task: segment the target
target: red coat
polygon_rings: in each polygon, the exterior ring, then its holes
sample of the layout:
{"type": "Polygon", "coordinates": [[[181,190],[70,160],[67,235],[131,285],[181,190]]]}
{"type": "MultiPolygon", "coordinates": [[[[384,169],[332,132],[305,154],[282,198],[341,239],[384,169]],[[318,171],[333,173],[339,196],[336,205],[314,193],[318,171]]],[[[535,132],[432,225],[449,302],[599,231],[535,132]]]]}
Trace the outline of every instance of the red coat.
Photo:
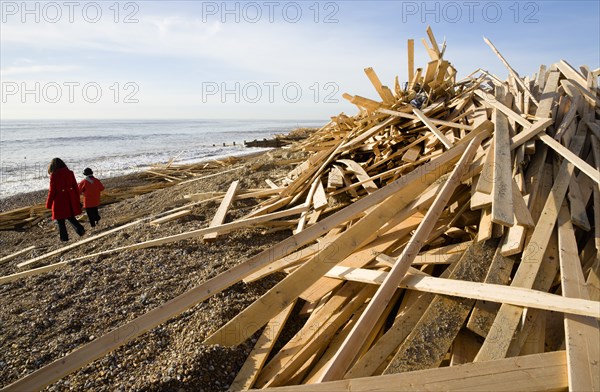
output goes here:
{"type": "Polygon", "coordinates": [[[72,171],[67,168],[60,168],[50,175],[50,185],[45,208],[52,209],[52,219],[66,219],[81,214],[80,196],[79,191],[75,177],[72,171]]]}
{"type": "Polygon", "coordinates": [[[105,189],[103,185],[100,180],[92,176],[90,176],[79,183],[79,191],[83,194],[84,198],[84,208],[97,207],[100,203],[100,197],[101,191],[105,189]],[[89,178],[92,182],[88,181],[89,178]]]}

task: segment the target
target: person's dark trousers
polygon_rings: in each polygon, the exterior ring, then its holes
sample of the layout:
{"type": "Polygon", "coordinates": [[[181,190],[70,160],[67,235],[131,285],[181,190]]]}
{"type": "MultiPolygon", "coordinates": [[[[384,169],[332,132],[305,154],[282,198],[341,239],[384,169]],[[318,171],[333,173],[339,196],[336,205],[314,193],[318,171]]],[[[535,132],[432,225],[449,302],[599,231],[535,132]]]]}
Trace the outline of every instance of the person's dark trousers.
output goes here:
{"type": "MultiPolygon", "coordinates": [[[[68,241],[69,239],[67,230],[65,222],[65,219],[58,219],[57,222],[59,228],[60,240],[63,241],[68,241]]],[[[76,231],[78,235],[82,236],[85,232],[84,227],[79,223],[75,217],[69,217],[68,220],[76,231]]]]}
{"type": "Polygon", "coordinates": [[[98,222],[99,222],[100,218],[99,212],[98,211],[98,207],[87,207],[86,210],[89,222],[90,222],[91,227],[95,227],[98,222]]]}

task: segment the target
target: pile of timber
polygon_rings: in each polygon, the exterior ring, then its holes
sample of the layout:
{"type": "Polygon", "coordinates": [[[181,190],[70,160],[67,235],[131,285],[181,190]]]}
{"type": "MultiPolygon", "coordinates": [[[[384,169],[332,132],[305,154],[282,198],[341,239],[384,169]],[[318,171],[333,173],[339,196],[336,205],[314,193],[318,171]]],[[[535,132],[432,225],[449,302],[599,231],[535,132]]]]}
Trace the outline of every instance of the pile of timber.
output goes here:
{"type": "MultiPolygon", "coordinates": [[[[600,390],[599,320],[600,316],[600,100],[597,82],[600,71],[583,66],[578,71],[564,61],[540,69],[536,76],[522,78],[490,42],[485,40],[509,71],[508,81],[480,69],[463,80],[456,80],[457,72],[444,57],[445,43],[440,47],[429,28],[429,42],[422,40],[432,60],[423,68],[414,68],[414,40],[408,40],[408,82],[403,89],[397,77],[393,89],[383,85],[371,67],[365,70],[379,97],[375,99],[345,94],[359,109],[357,116],[340,115],[295,148],[314,153],[286,176],[269,182],[270,189],[240,191],[236,180],[225,194],[189,195],[197,203],[218,198],[223,200],[211,224],[206,228],[101,252],[108,253],[139,249],[192,238],[214,239],[225,232],[267,222],[294,229],[294,235],[236,266],[12,384],[9,390],[37,389],[55,381],[240,281],[251,282],[280,270],[288,274],[278,284],[206,339],[205,344],[238,345],[263,329],[257,343],[230,388],[234,390],[261,388],[280,391],[391,390],[600,390]],[[227,208],[240,197],[267,197],[254,212],[238,221],[224,223],[227,208]],[[290,315],[307,318],[299,332],[276,352],[271,352],[290,315]]],[[[18,265],[32,266],[33,260],[18,265]]]]}

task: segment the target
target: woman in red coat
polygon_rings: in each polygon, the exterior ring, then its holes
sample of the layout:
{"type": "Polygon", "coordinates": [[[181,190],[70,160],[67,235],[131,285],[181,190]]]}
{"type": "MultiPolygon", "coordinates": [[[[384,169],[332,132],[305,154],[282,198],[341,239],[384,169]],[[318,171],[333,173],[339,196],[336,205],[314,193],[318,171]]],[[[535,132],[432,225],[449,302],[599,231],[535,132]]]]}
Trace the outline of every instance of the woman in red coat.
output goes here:
{"type": "Polygon", "coordinates": [[[80,195],[77,182],[73,173],[60,158],[53,158],[48,168],[48,172],[50,175],[50,185],[45,208],[52,209],[52,218],[57,221],[61,241],[68,241],[68,234],[65,223],[66,218],[72,225],[79,236],[82,236],[85,232],[83,226],[76,220],[75,216],[82,213],[80,201],[80,195]]]}

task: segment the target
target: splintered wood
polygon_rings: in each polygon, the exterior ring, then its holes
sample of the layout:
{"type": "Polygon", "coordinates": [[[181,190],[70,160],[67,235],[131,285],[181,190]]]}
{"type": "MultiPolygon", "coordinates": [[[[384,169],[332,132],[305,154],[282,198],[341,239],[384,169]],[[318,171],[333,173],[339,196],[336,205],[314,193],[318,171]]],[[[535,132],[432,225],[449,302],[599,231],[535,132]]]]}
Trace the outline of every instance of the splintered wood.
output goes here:
{"type": "MultiPolygon", "coordinates": [[[[372,96],[343,95],[360,110],[355,116],[340,114],[292,148],[312,153],[286,176],[268,181],[269,189],[237,192],[237,181],[224,193],[189,196],[195,200],[223,200],[210,226],[113,250],[132,250],[194,238],[213,240],[229,231],[267,222],[296,230],[289,238],[92,342],[8,386],[8,390],[37,390],[93,361],[200,302],[238,282],[251,282],[280,270],[286,276],[260,298],[224,325],[216,325],[203,344],[238,345],[263,331],[230,388],[236,390],[259,388],[284,391],[385,390],[600,390],[599,326],[600,214],[600,103],[597,71],[582,66],[579,71],[563,60],[523,79],[489,40],[484,40],[508,70],[508,81],[481,70],[457,81],[457,70],[444,57],[446,43],[438,44],[430,28],[423,42],[431,62],[416,68],[414,40],[408,40],[408,81],[384,85],[373,67],[364,70],[374,89],[372,96]],[[224,224],[228,205],[243,197],[267,198],[249,216],[224,224]],[[303,325],[292,339],[283,341],[281,333],[292,319],[303,325]],[[550,332],[546,318],[554,312],[565,319],[550,332]]],[[[149,173],[174,182],[182,173],[173,168],[149,173]]],[[[153,223],[160,223],[187,214],[184,208],[153,223]]]]}

